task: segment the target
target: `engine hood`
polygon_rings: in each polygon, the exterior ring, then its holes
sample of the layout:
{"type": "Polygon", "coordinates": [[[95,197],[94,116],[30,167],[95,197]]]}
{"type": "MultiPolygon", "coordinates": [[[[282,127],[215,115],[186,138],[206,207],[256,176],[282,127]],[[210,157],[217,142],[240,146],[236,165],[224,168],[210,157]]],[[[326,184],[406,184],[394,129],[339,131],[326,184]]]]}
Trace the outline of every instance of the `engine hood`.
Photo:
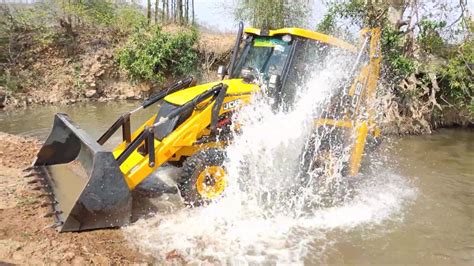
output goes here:
{"type": "Polygon", "coordinates": [[[165,97],[164,100],[169,103],[176,105],[182,105],[188,102],[200,94],[209,89],[215,85],[221,83],[228,84],[227,95],[234,95],[249,94],[260,91],[259,85],[244,83],[242,79],[231,79],[217,82],[208,83],[192,87],[176,92],[165,97]]]}

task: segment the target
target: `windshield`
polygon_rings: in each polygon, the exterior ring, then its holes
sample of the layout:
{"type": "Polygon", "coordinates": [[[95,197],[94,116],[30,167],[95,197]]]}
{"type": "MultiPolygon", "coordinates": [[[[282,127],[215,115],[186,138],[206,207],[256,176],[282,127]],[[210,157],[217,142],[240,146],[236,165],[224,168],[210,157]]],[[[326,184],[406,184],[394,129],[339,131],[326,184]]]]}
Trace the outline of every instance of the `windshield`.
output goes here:
{"type": "Polygon", "coordinates": [[[245,68],[251,68],[260,74],[265,80],[271,75],[279,75],[281,76],[291,48],[291,42],[286,42],[281,39],[281,37],[251,37],[247,40],[248,44],[244,48],[244,49],[237,65],[233,73],[233,77],[241,77],[241,71],[245,68]]]}

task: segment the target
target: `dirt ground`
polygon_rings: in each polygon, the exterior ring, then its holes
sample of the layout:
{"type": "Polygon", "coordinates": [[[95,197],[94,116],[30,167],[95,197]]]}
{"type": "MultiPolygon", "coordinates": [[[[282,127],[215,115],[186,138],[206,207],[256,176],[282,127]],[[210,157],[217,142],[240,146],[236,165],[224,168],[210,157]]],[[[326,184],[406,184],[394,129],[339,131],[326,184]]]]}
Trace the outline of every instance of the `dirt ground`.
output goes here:
{"type": "Polygon", "coordinates": [[[40,192],[31,189],[31,185],[27,184],[29,178],[24,178],[22,170],[30,165],[40,145],[37,140],[24,138],[0,132],[0,265],[5,263],[20,264],[72,264],[76,265],[95,264],[152,264],[152,259],[141,254],[129,246],[123,236],[122,231],[117,229],[99,230],[77,233],[59,233],[54,229],[46,227],[53,222],[52,218],[42,218],[47,211],[47,207],[41,207],[41,199],[36,197],[40,192]]]}

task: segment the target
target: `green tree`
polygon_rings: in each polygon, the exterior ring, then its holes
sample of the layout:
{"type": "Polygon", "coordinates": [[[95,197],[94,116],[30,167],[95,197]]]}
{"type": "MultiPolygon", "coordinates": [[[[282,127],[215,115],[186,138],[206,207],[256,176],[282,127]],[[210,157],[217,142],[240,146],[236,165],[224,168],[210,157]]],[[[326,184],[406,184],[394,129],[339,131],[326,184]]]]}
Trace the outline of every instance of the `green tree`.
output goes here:
{"type": "Polygon", "coordinates": [[[310,9],[308,1],[298,0],[289,1],[285,0],[239,0],[234,11],[234,17],[238,20],[243,20],[252,24],[252,26],[260,28],[270,28],[274,29],[278,28],[294,26],[300,26],[304,25],[310,13],[310,9]]]}

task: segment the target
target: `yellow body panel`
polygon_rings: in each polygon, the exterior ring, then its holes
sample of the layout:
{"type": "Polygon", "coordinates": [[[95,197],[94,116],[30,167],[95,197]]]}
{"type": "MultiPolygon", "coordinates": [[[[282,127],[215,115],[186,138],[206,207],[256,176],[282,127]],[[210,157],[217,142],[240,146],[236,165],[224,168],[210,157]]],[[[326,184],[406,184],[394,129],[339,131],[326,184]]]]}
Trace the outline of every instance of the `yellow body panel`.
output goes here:
{"type": "MultiPolygon", "coordinates": [[[[195,144],[196,140],[206,134],[210,133],[208,127],[211,121],[211,113],[214,103],[214,100],[211,104],[203,103],[200,107],[195,109],[193,113],[187,121],[179,126],[161,141],[154,139],[155,155],[155,164],[152,168],[148,164],[148,155],[142,155],[136,149],[120,167],[120,168],[130,189],[135,188],[145,178],[163,164],[172,160],[176,161],[183,156],[189,156],[193,153],[203,148],[220,146],[222,143],[195,144]]],[[[223,83],[230,84],[227,92],[227,96],[224,100],[221,110],[219,112],[220,115],[234,110],[250,102],[252,94],[250,93],[260,90],[259,86],[244,83],[239,79],[224,81],[223,83]],[[244,93],[238,94],[230,86],[240,86],[244,87],[244,93]],[[236,101],[238,99],[238,105],[232,105],[232,108],[228,107],[228,103],[236,101]]],[[[182,97],[168,96],[164,99],[171,103],[181,105],[191,100],[198,95],[209,89],[217,83],[211,83],[189,88],[173,94],[178,94],[182,97]],[[186,101],[182,98],[189,99],[186,101]]],[[[143,131],[146,126],[151,126],[156,118],[156,114],[146,122],[131,135],[133,140],[143,131]]],[[[127,147],[127,143],[123,142],[113,152],[116,159],[127,147]]]]}
{"type": "Polygon", "coordinates": [[[201,93],[202,93],[210,88],[215,85],[221,83],[228,85],[227,95],[233,95],[250,94],[259,91],[260,89],[257,85],[244,83],[243,84],[242,79],[234,79],[230,80],[225,80],[220,82],[216,82],[204,84],[189,88],[172,94],[165,97],[165,100],[170,103],[178,105],[182,105],[188,102],[201,93]]]}
{"type": "MultiPolygon", "coordinates": [[[[305,38],[320,41],[332,45],[339,47],[352,52],[357,52],[357,47],[354,46],[344,41],[334,37],[321,33],[299,28],[284,28],[276,30],[269,30],[267,36],[274,36],[287,34],[301,37],[305,38]]],[[[257,35],[261,36],[261,30],[254,28],[246,28],[245,33],[257,35]]]]}

